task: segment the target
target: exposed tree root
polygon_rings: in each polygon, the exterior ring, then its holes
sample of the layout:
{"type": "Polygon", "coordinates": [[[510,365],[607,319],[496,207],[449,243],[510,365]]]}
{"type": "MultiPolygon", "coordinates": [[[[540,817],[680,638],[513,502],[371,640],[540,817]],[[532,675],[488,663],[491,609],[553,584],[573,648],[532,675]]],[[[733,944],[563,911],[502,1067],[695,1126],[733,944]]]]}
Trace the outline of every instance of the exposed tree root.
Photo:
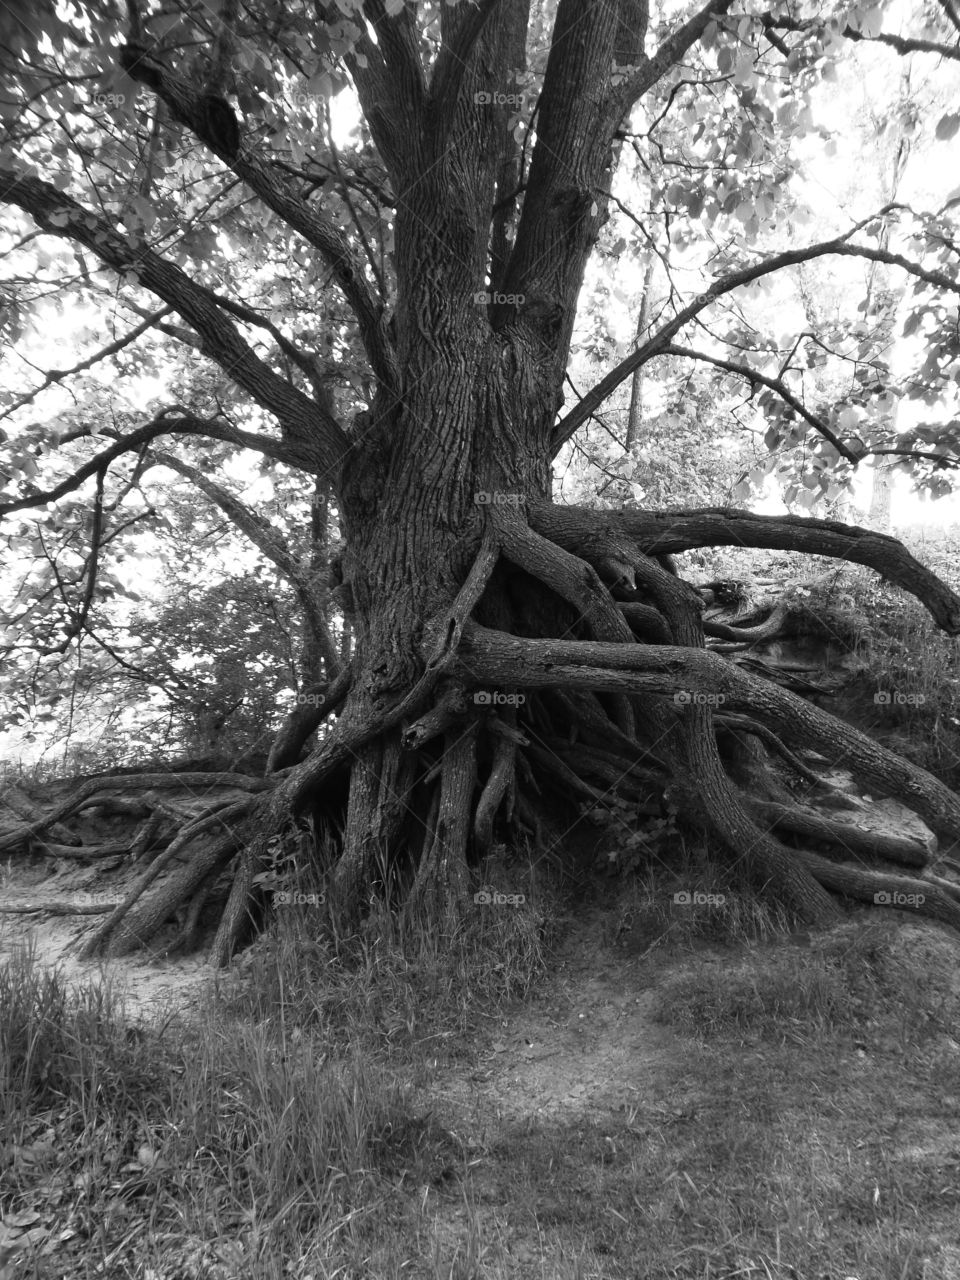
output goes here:
{"type": "MultiPolygon", "coordinates": [[[[491,718],[490,727],[494,741],[494,751],[491,766],[476,807],[473,823],[473,835],[476,852],[480,859],[487,857],[492,849],[494,821],[498,811],[506,798],[514,793],[517,747],[526,741],[516,729],[516,711],[510,706],[504,718],[491,718]]],[[[508,823],[512,817],[512,802],[506,805],[505,818],[508,823]]]]}
{"type": "Polygon", "coordinates": [[[871,568],[921,601],[947,635],[960,634],[960,597],[893,537],[859,527],[826,520],[792,516],[764,516],[741,510],[718,508],[658,512],[633,510],[601,513],[585,508],[560,506],[551,502],[528,502],[529,524],[546,538],[573,552],[588,547],[601,523],[616,536],[630,541],[648,555],[678,552],[709,546],[763,547],[826,556],[871,568]]]}
{"type": "Polygon", "coordinates": [[[260,829],[255,837],[243,847],[236,866],[229,896],[218,926],[212,947],[211,958],[213,964],[220,967],[225,965],[239,942],[249,911],[249,907],[254,885],[254,877],[259,867],[265,863],[269,836],[260,829]]]}
{"type": "MultiPolygon", "coordinates": [[[[91,958],[99,954],[118,955],[127,954],[158,931],[168,917],[169,881],[161,885],[158,893],[142,904],[131,923],[125,919],[149,887],[170,864],[215,822],[225,827],[225,833],[218,841],[208,842],[187,871],[193,872],[198,865],[206,867],[205,875],[235,848],[237,840],[232,823],[240,824],[255,802],[241,801],[215,814],[200,817],[183,829],[180,834],[150,866],[133,889],[103,925],[87,942],[81,952],[82,958],[91,958]]],[[[173,878],[173,882],[187,884],[191,892],[202,882],[204,875],[194,882],[189,875],[173,878]]],[[[180,897],[175,895],[171,910],[180,905],[180,897]]]]}
{"type": "Polygon", "coordinates": [[[779,602],[773,609],[766,620],[753,627],[736,626],[705,619],[704,626],[705,632],[714,637],[718,637],[734,643],[714,645],[714,652],[729,652],[778,636],[789,614],[789,606],[779,602]]]}
{"type": "Polygon", "coordinates": [[[208,877],[226,866],[243,837],[243,826],[238,826],[205,844],[177,874],[162,881],[148,898],[141,900],[142,886],[137,888],[117,909],[114,916],[107,920],[93,940],[85,946],[81,954],[84,959],[99,954],[109,957],[119,957],[146,946],[184,902],[189,901],[208,877]]]}
{"type": "Polygon", "coordinates": [[[48,899],[24,903],[0,903],[0,913],[11,914],[32,914],[36,913],[90,915],[101,914],[112,910],[113,904],[78,903],[56,899],[48,899]]]}
{"type": "Polygon", "coordinates": [[[714,729],[733,729],[747,733],[758,738],[778,756],[786,762],[797,775],[813,785],[823,787],[827,785],[815,772],[807,767],[794,752],[790,751],[777,735],[765,726],[748,716],[729,714],[719,714],[714,716],[714,729]]]}
{"type": "Polygon", "coordinates": [[[145,773],[119,776],[106,776],[87,780],[78,785],[63,801],[47,814],[0,837],[0,853],[9,851],[42,834],[76,813],[99,794],[112,791],[130,791],[134,789],[172,789],[195,788],[207,791],[216,787],[228,787],[253,792],[268,790],[274,782],[231,773],[205,773],[159,774],[145,773]]]}
{"type": "Polygon", "coordinates": [[[132,851],[132,845],[126,841],[95,845],[60,845],[34,838],[31,843],[35,851],[48,856],[86,862],[100,861],[121,856],[128,856],[132,851]]]}
{"type": "Polygon", "coordinates": [[[466,854],[471,818],[472,798],[477,776],[476,724],[460,734],[449,733],[445,739],[439,803],[425,854],[421,860],[407,906],[408,916],[431,921],[436,926],[452,931],[461,920],[468,902],[469,882],[466,854]]]}
{"type": "Polygon", "coordinates": [[[908,877],[891,873],[870,871],[847,863],[836,863],[812,853],[800,850],[799,857],[819,883],[835,892],[873,905],[913,911],[917,914],[938,920],[960,931],[960,904],[937,884],[928,879],[908,877]]]}
{"type": "MultiPolygon", "coordinates": [[[[23,821],[27,826],[16,833],[25,842],[30,838],[22,834],[25,829],[29,830],[38,822],[44,821],[45,817],[36,801],[16,781],[5,779],[3,790],[3,801],[4,809],[23,821]]],[[[48,826],[40,828],[53,840],[66,845],[77,845],[81,843],[80,837],[55,820],[51,820],[48,826]]],[[[0,840],[0,850],[11,847],[4,843],[5,835],[0,840]]],[[[6,822],[4,814],[4,826],[6,822]]]]}
{"type": "MultiPolygon", "coordinates": [[[[597,570],[589,562],[567,552],[539,536],[514,513],[506,511],[493,514],[503,555],[553,591],[577,610],[594,637],[624,642],[633,641],[630,627],[603,586],[597,570]]],[[[637,731],[629,699],[618,698],[613,702],[614,720],[620,730],[630,737],[637,731]]],[[[608,553],[598,545],[598,563],[606,566],[611,561],[608,553]]],[[[619,573],[618,563],[612,572],[619,573]]]]}
{"type": "Polygon", "coordinates": [[[668,645],[674,642],[668,625],[662,614],[652,606],[635,602],[618,602],[618,608],[630,627],[635,638],[645,643],[662,644],[668,645]]]}
{"type": "MultiPolygon", "coordinates": [[[[828,765],[835,760],[875,792],[896,797],[927,823],[949,850],[960,843],[960,799],[929,775],[828,714],[707,649],[700,597],[641,550],[627,525],[608,512],[586,533],[582,515],[545,515],[537,508],[541,533],[526,526],[516,512],[492,510],[478,554],[455,601],[422,623],[416,675],[406,682],[363,650],[307,713],[289,717],[270,756],[272,768],[292,764],[322,716],[343,711],[308,759],[264,780],[229,774],[151,774],[87,780],[45,817],[36,816],[0,839],[0,851],[57,829],[69,837],[46,847],[76,860],[126,853],[151,862],[122,904],[70,904],[78,914],[110,913],[88,941],[83,954],[121,955],[147,943],[180,911],[175,949],[193,945],[203,908],[228,865],[231,886],[211,950],[214,963],[225,964],[258,918],[259,873],[270,867],[272,844],[298,814],[344,811],[342,848],[329,876],[331,919],[354,924],[375,895],[402,893],[408,917],[450,929],[471,909],[470,866],[489,855],[505,830],[541,832],[536,796],[597,809],[616,798],[649,813],[667,788],[681,820],[717,838],[730,865],[737,862],[799,915],[814,923],[837,916],[836,894],[884,905],[901,905],[960,928],[960,886],[938,872],[952,866],[933,841],[879,833],[792,802],[774,761],[825,793],[832,789],[796,752],[808,748],[828,765]],[[529,638],[470,621],[501,557],[576,611],[575,639],[529,638]],[[133,786],[136,799],[118,798],[141,821],[130,843],[76,846],[62,820],[133,786]],[[242,787],[243,799],[207,796],[189,818],[154,792],[172,788],[242,787]],[[801,847],[811,838],[832,848],[843,861],[801,847]],[[347,773],[350,787],[345,801],[338,788],[347,773]],[[616,602],[610,591],[642,598],[616,602]]],[[[857,541],[862,563],[881,563],[902,577],[913,564],[883,542],[857,541]]],[[[923,581],[922,598],[948,622],[953,618],[950,596],[923,581]]],[[[778,629],[777,611],[759,627],[737,629],[737,641],[764,639],[778,629]]],[[[849,544],[850,532],[833,525],[822,531],[831,545],[849,544]]],[[[33,903],[18,910],[66,909],[33,903]]]]}
{"type": "MultiPolygon", "coordinates": [[[[742,708],[760,721],[797,731],[790,739],[814,747],[829,758],[831,745],[854,775],[864,773],[875,787],[882,779],[887,794],[894,794],[955,841],[960,834],[960,799],[934,779],[861,734],[781,689],[750,679],[713,654],[694,648],[601,645],[574,641],[525,641],[476,628],[465,635],[464,667],[478,680],[513,684],[522,688],[553,687],[673,694],[690,689],[715,697],[722,693],[724,710],[742,708]]],[[[703,714],[703,708],[684,706],[682,713],[661,698],[648,701],[677,754],[676,776],[689,778],[688,803],[705,828],[718,834],[733,855],[744,860],[757,879],[769,881],[777,892],[810,920],[829,920],[837,911],[825,889],[846,892],[833,864],[782,846],[753,823],[705,744],[704,726],[681,727],[684,716],[703,714]]],[[[927,852],[909,843],[884,842],[863,833],[854,836],[849,825],[822,820],[813,833],[871,853],[922,864],[927,852]]],[[[859,887],[860,894],[889,891],[890,876],[868,879],[856,868],[842,882],[859,887]]],[[[948,894],[933,884],[930,913],[952,924],[954,918],[948,894]]],[[[786,820],[788,809],[781,807],[757,813],[763,820],[786,820]]],[[[586,784],[567,776],[563,779],[582,794],[586,784]]],[[[791,814],[794,825],[805,822],[802,813],[791,814]]]]}
{"type": "Polygon", "coordinates": [[[880,745],[868,736],[774,684],[750,677],[735,666],[708,651],[661,646],[614,646],[571,641],[536,641],[502,636],[477,626],[468,630],[464,643],[463,673],[485,683],[510,682],[523,689],[554,687],[658,694],[662,697],[691,689],[714,698],[722,696],[723,710],[746,713],[800,747],[807,747],[840,764],[876,792],[897,798],[919,815],[950,846],[960,841],[960,798],[931,775],[880,745]]]}
{"type": "Polygon", "coordinates": [[[826,818],[810,809],[757,800],[750,805],[752,812],[772,828],[785,830],[827,842],[855,854],[882,859],[903,865],[921,868],[926,866],[935,848],[935,840],[928,845],[919,840],[869,830],[851,823],[826,818]]]}

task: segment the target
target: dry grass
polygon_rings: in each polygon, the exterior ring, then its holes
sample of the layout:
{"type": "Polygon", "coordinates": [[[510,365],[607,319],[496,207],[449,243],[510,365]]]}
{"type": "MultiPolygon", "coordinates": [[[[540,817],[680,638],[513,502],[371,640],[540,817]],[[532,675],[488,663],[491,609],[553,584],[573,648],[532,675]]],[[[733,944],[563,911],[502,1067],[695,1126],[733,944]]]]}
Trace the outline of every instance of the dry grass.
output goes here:
{"type": "Polygon", "coordinates": [[[551,985],[537,944],[536,918],[506,917],[483,935],[415,945],[400,934],[308,946],[301,921],[288,920],[211,994],[200,1021],[131,1028],[110,988],[69,993],[56,974],[40,973],[27,952],[0,972],[1,1202],[5,1220],[36,1218],[16,1276],[155,1280],[338,1277],[556,1277],[707,1280],[746,1275],[784,1279],[857,1276],[858,1280],[947,1280],[960,1273],[954,1226],[960,1203],[960,1148],[955,1119],[960,1083],[956,946],[946,935],[912,924],[850,922],[802,948],[764,940],[755,904],[727,920],[735,936],[713,932],[710,954],[690,955],[690,938],[672,937],[655,957],[627,961],[638,988],[654,983],[660,1017],[688,1038],[675,1075],[654,1076],[638,1106],[616,1114],[507,1122],[482,1142],[433,1114],[418,1086],[438,1062],[469,1075],[491,1022],[551,985]]]}

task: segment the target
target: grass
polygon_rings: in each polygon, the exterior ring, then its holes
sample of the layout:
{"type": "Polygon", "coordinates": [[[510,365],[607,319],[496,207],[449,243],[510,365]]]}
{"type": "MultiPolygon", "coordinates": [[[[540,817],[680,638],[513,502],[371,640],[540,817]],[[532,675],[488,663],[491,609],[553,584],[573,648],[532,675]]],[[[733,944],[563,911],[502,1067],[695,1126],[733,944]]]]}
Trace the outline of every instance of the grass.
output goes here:
{"type": "Polygon", "coordinates": [[[810,1035],[843,1031],[872,1032],[888,1022],[895,1011],[897,1042],[902,1047],[920,1043],[931,1034],[947,1034],[960,1023],[960,997],[942,979],[896,949],[888,924],[882,921],[860,922],[854,930],[838,930],[809,950],[792,947],[778,949],[759,958],[756,949],[722,967],[701,964],[664,980],[658,992],[657,1015],[661,1020],[689,1034],[708,1037],[729,1034],[787,1037],[809,1044],[810,1035]]]}
{"type": "Polygon", "coordinates": [[[408,938],[388,915],[353,938],[315,942],[307,911],[283,911],[274,931],[207,995],[196,1019],[169,1015],[157,1026],[132,1025],[110,983],[69,988],[59,971],[44,972],[28,948],[0,968],[0,1203],[5,1218],[43,1204],[58,1220],[65,1214],[83,1255],[34,1256],[25,1276],[168,1276],[189,1252],[194,1268],[220,1267],[223,1275],[368,1275],[367,1259],[394,1220],[404,1223],[409,1189],[457,1179],[465,1167],[464,1144],[412,1098],[415,1087],[437,1066],[466,1056],[470,1037],[507,1002],[525,993],[542,967],[540,918],[532,911],[492,917],[484,927],[454,939],[408,938]]]}
{"type": "MultiPolygon", "coordinates": [[[[689,951],[697,931],[668,935],[665,968],[636,957],[621,959],[637,990],[653,988],[656,1016],[679,1036],[671,1070],[645,1072],[636,1105],[604,1115],[532,1116],[471,1133],[467,1117],[439,1113],[428,1104],[434,1071],[470,1075],[488,1038],[526,999],[531,1009],[556,995],[535,922],[514,915],[446,943],[412,939],[393,924],[380,936],[308,944],[303,916],[293,913],[208,995],[198,1018],[132,1025],[111,986],[71,990],[25,950],[0,970],[0,1205],[4,1216],[37,1214],[37,1243],[15,1275],[36,1278],[332,1277],[556,1277],[703,1280],[748,1275],[788,1280],[854,1276],[861,1280],[949,1280],[960,1268],[952,1225],[960,1208],[960,1151],[953,1123],[960,1090],[956,948],[945,934],[913,924],[853,920],[801,948],[782,944],[756,902],[712,923],[710,954],[689,951]]],[[[606,964],[618,953],[595,942],[606,964]]]]}

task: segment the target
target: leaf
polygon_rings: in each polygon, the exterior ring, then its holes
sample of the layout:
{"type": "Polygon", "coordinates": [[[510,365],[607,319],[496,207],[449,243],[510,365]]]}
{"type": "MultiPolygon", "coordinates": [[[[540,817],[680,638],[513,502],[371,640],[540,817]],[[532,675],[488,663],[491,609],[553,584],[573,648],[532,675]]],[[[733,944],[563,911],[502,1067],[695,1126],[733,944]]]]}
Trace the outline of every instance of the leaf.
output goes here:
{"type": "Polygon", "coordinates": [[[866,38],[872,39],[879,35],[882,27],[883,17],[881,8],[873,8],[860,14],[859,29],[866,38]]]}
{"type": "Polygon", "coordinates": [[[736,60],[735,81],[738,85],[745,86],[752,85],[756,79],[753,56],[751,53],[744,53],[736,60]]]}
{"type": "Polygon", "coordinates": [[[25,1211],[5,1216],[3,1222],[5,1226],[11,1227],[21,1230],[31,1226],[40,1221],[41,1213],[34,1211],[25,1211]]]}
{"type": "Polygon", "coordinates": [[[950,113],[942,116],[936,127],[935,134],[937,140],[943,141],[947,141],[953,138],[960,129],[960,113],[950,113]]]}
{"type": "Polygon", "coordinates": [[[922,311],[913,311],[907,318],[904,325],[902,337],[909,336],[916,332],[920,325],[923,313],[922,311]]]}

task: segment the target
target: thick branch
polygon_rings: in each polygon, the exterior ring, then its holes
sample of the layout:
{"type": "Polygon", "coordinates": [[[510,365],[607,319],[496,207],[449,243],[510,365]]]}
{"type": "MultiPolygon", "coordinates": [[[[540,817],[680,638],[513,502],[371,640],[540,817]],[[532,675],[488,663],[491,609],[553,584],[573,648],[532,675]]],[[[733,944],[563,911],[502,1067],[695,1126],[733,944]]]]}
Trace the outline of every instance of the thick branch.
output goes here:
{"type": "Polygon", "coordinates": [[[446,120],[452,124],[457,101],[469,60],[487,21],[500,4],[502,0],[480,0],[477,4],[468,8],[452,39],[444,41],[437,56],[430,84],[431,111],[437,121],[446,120]]]}
{"type": "MultiPolygon", "coordinates": [[[[305,200],[281,170],[241,144],[236,151],[225,151],[210,134],[206,113],[207,95],[198,92],[194,84],[176,75],[150,56],[149,52],[135,45],[127,45],[121,54],[121,63],[132,77],[146,84],[167,104],[173,115],[225,161],[262,201],[321,253],[357,319],[366,354],[377,377],[393,390],[398,385],[397,370],[382,305],[378,303],[364,276],[362,265],[355,257],[342,233],[305,200]]],[[[366,36],[365,41],[379,62],[383,59],[366,36]]]]}
{"type": "MultiPolygon", "coordinates": [[[[839,522],[796,516],[765,516],[735,509],[707,508],[684,511],[651,512],[631,511],[602,513],[603,522],[632,539],[648,555],[673,553],[706,546],[736,546],[798,551],[831,557],[872,568],[884,578],[914,595],[929,611],[939,626],[950,635],[960,634],[960,597],[912,555],[895,537],[839,522]]],[[[597,531],[599,513],[590,509],[531,502],[527,504],[532,528],[573,552],[597,531]]]]}
{"type": "Polygon", "coordinates": [[[559,0],[538,110],[537,134],[521,216],[503,287],[507,292],[523,299],[516,320],[533,331],[563,368],[572,331],[576,299],[588,256],[599,232],[610,182],[610,148],[620,115],[609,99],[615,49],[620,31],[618,6],[586,0],[559,0]]]}
{"type": "Polygon", "coordinates": [[[122,276],[132,276],[138,284],[164,300],[189,322],[202,338],[204,353],[212,359],[249,394],[278,419],[283,430],[304,453],[312,454],[313,468],[334,471],[348,448],[346,438],[338,423],[318,405],[261,361],[227,318],[209,290],[190,279],[181,269],[148,249],[134,246],[104,219],[96,217],[51,184],[0,167],[0,200],[16,204],[31,216],[45,232],[82,244],[122,276]]]}
{"type": "Polygon", "coordinates": [[[951,24],[960,34],[960,12],[953,0],[940,0],[940,5],[951,24]]]}
{"type": "Polygon", "coordinates": [[[166,434],[196,435],[221,440],[256,451],[294,467],[309,468],[310,460],[279,440],[237,428],[222,420],[204,419],[187,414],[168,416],[171,411],[163,410],[149,423],[121,438],[78,468],[72,475],[52,488],[0,506],[0,517],[20,510],[34,508],[56,500],[80,487],[87,479],[108,467],[117,458],[126,453],[138,452],[158,436],[166,434]]]}
{"type": "MultiPolygon", "coordinates": [[[[414,163],[422,134],[422,101],[424,93],[423,71],[411,65],[411,56],[420,62],[419,46],[410,27],[410,18],[405,12],[396,19],[399,25],[387,35],[387,41],[382,49],[362,27],[352,48],[345,53],[344,59],[375,143],[397,190],[404,186],[403,177],[414,163]]],[[[344,18],[339,4],[317,3],[317,15],[330,24],[341,22],[344,18]]],[[[385,10],[378,0],[366,0],[364,12],[385,15],[385,10]]]]}
{"type": "Polygon", "coordinates": [[[625,81],[618,91],[617,96],[620,118],[624,116],[633,104],[646,93],[669,71],[679,62],[690,48],[699,40],[709,23],[729,10],[734,0],[710,0],[707,4],[665,40],[651,59],[643,59],[638,70],[625,81]]]}

